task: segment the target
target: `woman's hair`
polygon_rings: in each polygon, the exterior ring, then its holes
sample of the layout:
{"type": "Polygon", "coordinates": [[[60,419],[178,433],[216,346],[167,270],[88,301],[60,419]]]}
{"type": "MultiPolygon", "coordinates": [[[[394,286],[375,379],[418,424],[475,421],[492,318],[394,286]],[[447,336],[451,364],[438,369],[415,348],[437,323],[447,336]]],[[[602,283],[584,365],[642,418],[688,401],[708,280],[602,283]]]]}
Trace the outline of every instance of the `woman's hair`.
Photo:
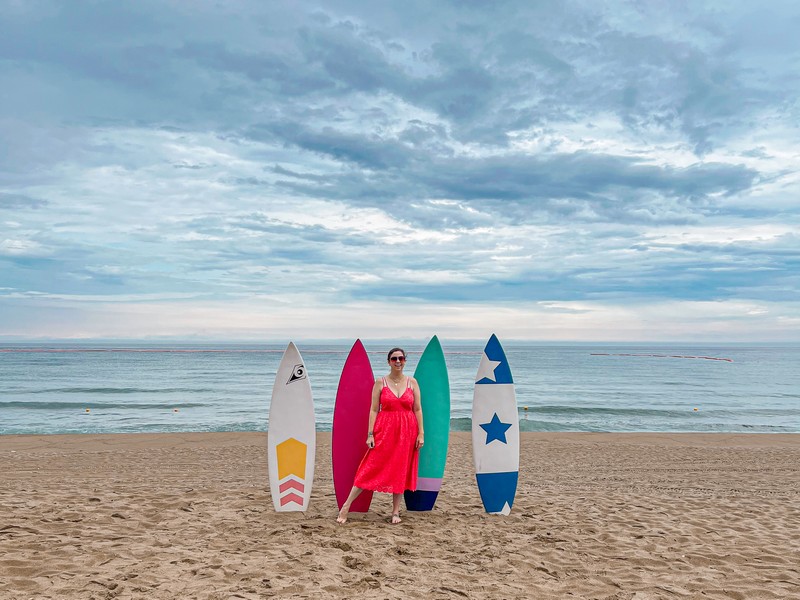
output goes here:
{"type": "Polygon", "coordinates": [[[406,358],[406,353],[402,348],[396,347],[389,351],[389,352],[387,356],[387,361],[391,360],[391,356],[396,352],[402,352],[404,358],[405,356],[406,358]]]}

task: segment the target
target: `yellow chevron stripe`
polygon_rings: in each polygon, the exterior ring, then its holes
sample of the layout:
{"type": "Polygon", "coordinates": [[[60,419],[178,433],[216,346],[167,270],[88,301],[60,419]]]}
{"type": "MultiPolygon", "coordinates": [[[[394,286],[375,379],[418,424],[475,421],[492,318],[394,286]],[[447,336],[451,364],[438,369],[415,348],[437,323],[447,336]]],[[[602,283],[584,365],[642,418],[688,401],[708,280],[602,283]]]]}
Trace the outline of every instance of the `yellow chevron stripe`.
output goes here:
{"type": "Polygon", "coordinates": [[[276,446],[276,451],[278,467],[278,476],[279,480],[289,475],[295,475],[302,479],[305,479],[306,461],[308,449],[307,445],[293,438],[289,438],[276,446]]]}

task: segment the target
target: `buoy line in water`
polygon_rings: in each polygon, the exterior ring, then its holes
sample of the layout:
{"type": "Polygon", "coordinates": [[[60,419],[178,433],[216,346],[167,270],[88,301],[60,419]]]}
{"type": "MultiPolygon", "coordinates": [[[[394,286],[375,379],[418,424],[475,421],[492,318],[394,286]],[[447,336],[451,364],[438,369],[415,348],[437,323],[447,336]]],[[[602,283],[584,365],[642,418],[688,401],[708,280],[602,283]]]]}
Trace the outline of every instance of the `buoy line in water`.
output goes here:
{"type": "Polygon", "coordinates": [[[609,356],[632,357],[644,357],[667,358],[692,359],[697,359],[728,362],[734,362],[732,359],[723,357],[700,356],[688,355],[648,354],[624,353],[591,353],[590,356],[609,356]]]}

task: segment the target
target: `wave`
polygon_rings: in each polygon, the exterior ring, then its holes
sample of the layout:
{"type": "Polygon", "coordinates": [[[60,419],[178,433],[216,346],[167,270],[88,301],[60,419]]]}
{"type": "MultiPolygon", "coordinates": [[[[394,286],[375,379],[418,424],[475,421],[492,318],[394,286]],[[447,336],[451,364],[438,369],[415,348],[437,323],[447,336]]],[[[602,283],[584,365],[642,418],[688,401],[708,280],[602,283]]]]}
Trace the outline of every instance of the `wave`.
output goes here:
{"type": "Polygon", "coordinates": [[[685,417],[689,411],[683,410],[654,409],[650,408],[627,408],[605,407],[580,407],[557,405],[539,406],[529,410],[520,409],[520,412],[527,414],[531,413],[539,415],[560,415],[583,416],[595,415],[612,416],[662,417],[685,417]]]}
{"type": "Polygon", "coordinates": [[[17,354],[89,354],[112,353],[169,354],[242,354],[246,353],[267,354],[282,354],[285,350],[271,349],[190,349],[122,348],[0,348],[0,353],[17,354]]]}
{"type": "Polygon", "coordinates": [[[98,403],[86,402],[43,402],[8,401],[4,402],[0,402],[0,410],[4,409],[31,410],[74,410],[78,409],[83,410],[88,408],[107,409],[138,410],[186,408],[204,407],[210,405],[205,403],[186,403],[182,402],[168,403],[148,403],[144,404],[126,403],[110,403],[102,402],[98,403]]]}
{"type": "Polygon", "coordinates": [[[665,358],[688,359],[708,360],[715,361],[734,362],[732,358],[698,355],[680,355],[656,353],[590,353],[590,356],[632,357],[665,358]]]}
{"type": "Polygon", "coordinates": [[[31,394],[62,393],[65,394],[101,394],[105,395],[122,394],[153,394],[186,393],[207,393],[215,391],[207,388],[149,388],[127,387],[66,387],[64,388],[54,388],[30,390],[22,393],[31,394]]]}

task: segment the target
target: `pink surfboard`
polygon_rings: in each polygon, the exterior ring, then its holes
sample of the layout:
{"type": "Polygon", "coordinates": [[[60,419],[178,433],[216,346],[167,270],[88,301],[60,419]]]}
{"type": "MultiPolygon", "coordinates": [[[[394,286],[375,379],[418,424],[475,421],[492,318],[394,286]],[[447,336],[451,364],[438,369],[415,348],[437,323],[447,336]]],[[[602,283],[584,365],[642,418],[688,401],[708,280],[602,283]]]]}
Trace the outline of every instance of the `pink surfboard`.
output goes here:
{"type": "MultiPolygon", "coordinates": [[[[361,341],[356,340],[345,362],[339,383],[334,408],[332,434],[332,457],[333,479],[337,502],[339,509],[346,500],[353,485],[356,471],[367,449],[366,441],[368,429],[372,390],[374,383],[373,371],[366,351],[361,341]]],[[[373,493],[365,489],[351,506],[350,512],[368,512],[373,493]]]]}

